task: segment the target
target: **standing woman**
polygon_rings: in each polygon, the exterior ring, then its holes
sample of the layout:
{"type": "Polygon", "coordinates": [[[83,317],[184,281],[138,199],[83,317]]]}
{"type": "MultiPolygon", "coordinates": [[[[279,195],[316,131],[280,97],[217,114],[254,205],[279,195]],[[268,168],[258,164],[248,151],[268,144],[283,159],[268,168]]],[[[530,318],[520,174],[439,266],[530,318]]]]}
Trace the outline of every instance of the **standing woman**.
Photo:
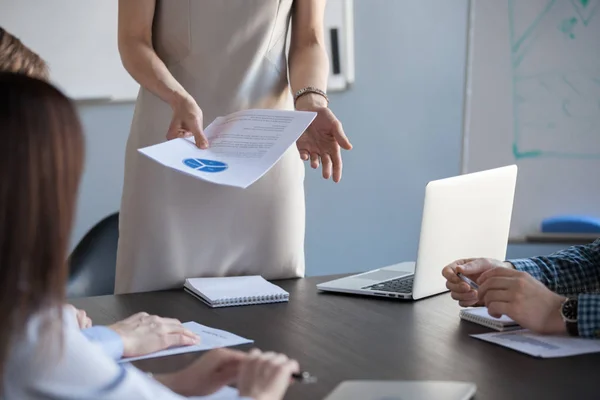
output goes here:
{"type": "Polygon", "coordinates": [[[260,274],[269,279],[300,277],[304,274],[304,236],[305,230],[304,169],[302,160],[309,160],[313,168],[322,167],[323,178],[339,182],[342,173],[341,148],[351,149],[340,123],[329,109],[325,92],[329,68],[327,54],[324,47],[323,18],[326,0],[176,0],[119,0],[119,47],[124,66],[141,85],[127,147],[115,292],[120,293],[156,290],[181,286],[186,277],[260,274]],[[220,116],[249,108],[294,109],[316,111],[317,118],[297,142],[266,175],[247,189],[224,187],[194,179],[161,166],[138,154],[137,149],[181,136],[193,135],[199,148],[208,146],[201,127],[220,116]],[[286,45],[291,18],[292,27],[288,66],[286,45]]]}

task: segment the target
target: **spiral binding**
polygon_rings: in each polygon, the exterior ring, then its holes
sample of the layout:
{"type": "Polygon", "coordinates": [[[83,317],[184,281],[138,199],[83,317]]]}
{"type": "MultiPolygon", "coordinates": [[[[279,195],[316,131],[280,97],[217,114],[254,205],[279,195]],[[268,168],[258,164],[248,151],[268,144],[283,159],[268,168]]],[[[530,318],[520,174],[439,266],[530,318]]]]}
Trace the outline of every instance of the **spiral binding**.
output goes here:
{"type": "Polygon", "coordinates": [[[288,294],[276,294],[272,295],[254,296],[238,297],[218,299],[212,303],[216,306],[246,305],[271,303],[287,301],[289,298],[288,294]]]}

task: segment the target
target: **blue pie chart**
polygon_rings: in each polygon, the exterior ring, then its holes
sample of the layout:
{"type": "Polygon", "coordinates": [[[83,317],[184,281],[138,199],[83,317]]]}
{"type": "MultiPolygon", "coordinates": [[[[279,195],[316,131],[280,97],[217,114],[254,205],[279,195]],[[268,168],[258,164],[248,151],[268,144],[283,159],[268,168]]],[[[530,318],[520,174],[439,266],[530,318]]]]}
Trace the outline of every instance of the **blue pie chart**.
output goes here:
{"type": "Polygon", "coordinates": [[[187,166],[198,171],[210,173],[217,173],[225,171],[229,167],[226,163],[218,161],[203,159],[189,158],[182,161],[187,166]]]}

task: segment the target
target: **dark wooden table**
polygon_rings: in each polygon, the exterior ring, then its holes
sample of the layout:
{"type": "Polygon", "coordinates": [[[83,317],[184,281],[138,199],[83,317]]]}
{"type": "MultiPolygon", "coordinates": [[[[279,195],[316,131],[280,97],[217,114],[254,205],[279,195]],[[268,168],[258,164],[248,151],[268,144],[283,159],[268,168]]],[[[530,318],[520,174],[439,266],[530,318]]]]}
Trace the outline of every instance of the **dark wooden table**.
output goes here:
{"type": "MultiPolygon", "coordinates": [[[[486,328],[467,322],[461,322],[458,317],[459,308],[447,293],[415,302],[404,302],[385,299],[318,293],[315,285],[334,276],[275,282],[291,293],[290,303],[212,309],[181,290],[76,299],[70,301],[76,306],[86,310],[96,324],[108,324],[140,311],[186,321],[195,321],[213,327],[226,330],[254,340],[257,348],[285,353],[297,359],[303,368],[319,378],[319,383],[310,385],[293,385],[286,399],[321,399],[344,380],[359,379],[400,380],[459,380],[476,382],[478,388],[476,399],[600,399],[600,353],[559,359],[538,359],[469,337],[469,334],[486,332],[486,328]]],[[[189,354],[140,361],[135,364],[144,371],[167,372],[183,367],[202,353],[189,354]]]]}

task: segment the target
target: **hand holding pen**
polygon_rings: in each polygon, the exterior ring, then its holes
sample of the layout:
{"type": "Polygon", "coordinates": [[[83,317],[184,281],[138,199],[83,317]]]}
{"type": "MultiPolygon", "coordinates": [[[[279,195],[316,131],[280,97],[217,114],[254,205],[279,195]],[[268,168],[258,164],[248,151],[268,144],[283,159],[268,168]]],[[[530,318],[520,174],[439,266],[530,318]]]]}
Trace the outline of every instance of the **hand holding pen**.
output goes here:
{"type": "Polygon", "coordinates": [[[479,298],[479,287],[477,282],[481,275],[488,270],[500,267],[512,267],[509,263],[491,259],[481,258],[475,259],[461,259],[453,262],[443,268],[442,275],[447,279],[446,286],[450,291],[452,298],[459,301],[459,305],[463,307],[469,307],[482,305],[479,298]]]}
{"type": "Polygon", "coordinates": [[[246,397],[258,400],[269,399],[282,399],[289,385],[294,381],[305,383],[314,382],[314,378],[305,372],[301,372],[298,363],[294,360],[290,360],[287,356],[270,352],[264,353],[255,349],[250,352],[248,357],[241,366],[237,382],[237,386],[241,397],[246,397]]]}

